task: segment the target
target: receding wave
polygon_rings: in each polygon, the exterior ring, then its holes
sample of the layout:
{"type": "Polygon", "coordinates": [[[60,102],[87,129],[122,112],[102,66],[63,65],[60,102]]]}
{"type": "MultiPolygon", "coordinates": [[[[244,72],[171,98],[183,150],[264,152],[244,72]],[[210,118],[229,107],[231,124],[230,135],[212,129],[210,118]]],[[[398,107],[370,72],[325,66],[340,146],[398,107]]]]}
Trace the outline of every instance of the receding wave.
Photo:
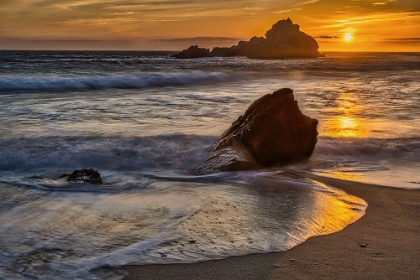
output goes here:
{"type": "MultiPolygon", "coordinates": [[[[157,177],[152,181],[138,181],[138,185],[146,184],[140,188],[110,192],[52,192],[41,189],[16,188],[14,184],[0,182],[0,217],[2,221],[0,228],[2,239],[0,243],[0,279],[52,279],[59,275],[61,279],[98,279],[88,271],[134,263],[144,264],[157,263],[182,263],[218,259],[245,254],[288,250],[312,236],[328,234],[338,231],[360,218],[365,213],[366,201],[316,182],[277,172],[271,173],[245,172],[231,174],[230,178],[204,183],[183,180],[177,181],[157,177]]],[[[123,183],[131,183],[126,178],[123,183]]]]}
{"type": "Polygon", "coordinates": [[[116,88],[124,89],[135,88],[142,88],[166,86],[196,84],[205,84],[231,81],[235,78],[228,74],[220,72],[203,72],[195,71],[193,72],[156,72],[140,73],[129,75],[93,75],[65,77],[61,76],[38,76],[20,77],[12,76],[0,77],[0,90],[6,91],[17,90],[31,91],[32,90],[50,90],[54,91],[77,90],[116,88]]]}

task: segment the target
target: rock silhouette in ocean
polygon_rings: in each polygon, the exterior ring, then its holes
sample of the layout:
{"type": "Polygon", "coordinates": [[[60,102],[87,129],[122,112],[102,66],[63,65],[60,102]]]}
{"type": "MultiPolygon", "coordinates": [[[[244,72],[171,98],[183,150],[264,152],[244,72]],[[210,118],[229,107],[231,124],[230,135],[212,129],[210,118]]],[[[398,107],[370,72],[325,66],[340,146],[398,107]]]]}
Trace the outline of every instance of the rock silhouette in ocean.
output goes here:
{"type": "Polygon", "coordinates": [[[67,181],[75,183],[86,182],[93,184],[102,184],[102,180],[98,171],[92,168],[87,168],[89,169],[82,169],[73,171],[73,173],[69,175],[65,174],[59,177],[67,177],[67,181]]]}
{"type": "Polygon", "coordinates": [[[278,166],[309,159],[317,141],[317,120],[304,115],[300,110],[297,103],[294,99],[293,91],[287,87],[276,91],[272,94],[268,94],[255,101],[246,111],[244,115],[239,117],[228,130],[224,132],[213,148],[210,155],[204,164],[194,170],[202,174],[218,171],[229,171],[255,169],[274,166],[278,166]]]}
{"type": "Polygon", "coordinates": [[[200,56],[197,55],[199,50],[206,50],[208,49],[201,49],[197,46],[191,46],[190,48],[179,53],[174,57],[181,58],[189,58],[211,56],[225,57],[238,56],[245,56],[252,59],[271,59],[294,58],[310,58],[322,56],[318,50],[319,47],[317,41],[312,37],[301,31],[299,25],[293,23],[291,19],[287,18],[288,19],[281,20],[274,24],[271,29],[266,32],[265,37],[253,37],[248,41],[240,41],[238,44],[228,48],[226,47],[216,47],[209,53],[202,51],[199,52],[200,56]]]}
{"type": "Polygon", "coordinates": [[[188,59],[189,58],[194,58],[209,57],[210,55],[210,50],[205,48],[200,48],[196,45],[192,45],[194,46],[190,46],[188,49],[184,50],[177,54],[174,54],[173,57],[178,58],[188,59]]]}

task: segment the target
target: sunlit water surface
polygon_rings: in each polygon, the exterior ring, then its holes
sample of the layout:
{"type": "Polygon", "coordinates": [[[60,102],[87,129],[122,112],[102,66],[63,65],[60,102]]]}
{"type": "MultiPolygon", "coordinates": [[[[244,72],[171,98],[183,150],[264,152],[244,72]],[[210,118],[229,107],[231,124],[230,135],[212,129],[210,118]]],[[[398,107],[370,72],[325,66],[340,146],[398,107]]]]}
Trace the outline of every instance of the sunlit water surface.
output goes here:
{"type": "Polygon", "coordinates": [[[0,199],[0,278],[94,278],[90,270],[133,263],[191,262],[259,252],[282,251],[297,245],[311,236],[335,232],[358,219],[365,212],[366,202],[337,189],[293,175],[287,170],[298,170],[341,179],[411,189],[420,189],[420,56],[416,54],[356,54],[330,53],[326,58],[271,61],[240,58],[177,60],[169,58],[169,53],[120,52],[2,52],[0,67],[0,199]],[[319,139],[312,158],[307,162],[281,168],[249,172],[219,173],[203,176],[192,175],[189,171],[203,162],[217,138],[255,99],[283,87],[291,87],[303,113],[319,120],[319,139]],[[99,169],[104,185],[73,184],[59,178],[61,174],[87,167],[99,169]]]}

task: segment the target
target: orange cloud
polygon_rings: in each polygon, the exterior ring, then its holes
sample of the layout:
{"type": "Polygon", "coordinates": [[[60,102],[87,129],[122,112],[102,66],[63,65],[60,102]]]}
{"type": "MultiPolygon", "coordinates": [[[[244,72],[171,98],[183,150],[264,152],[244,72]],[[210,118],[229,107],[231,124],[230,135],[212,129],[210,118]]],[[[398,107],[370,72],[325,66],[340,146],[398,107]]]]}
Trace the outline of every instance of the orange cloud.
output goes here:
{"type": "MultiPolygon", "coordinates": [[[[128,0],[103,1],[97,0],[0,0],[0,37],[2,44],[0,48],[5,48],[5,42],[14,38],[16,42],[35,40],[47,40],[65,42],[65,40],[108,40],[113,47],[116,40],[143,40],[135,45],[139,49],[157,47],[161,49],[170,49],[179,48],[180,38],[210,37],[249,38],[255,35],[262,36],[274,23],[283,18],[291,17],[293,21],[300,25],[303,31],[318,38],[321,50],[378,50],[378,46],[388,51],[393,49],[404,50],[404,44],[411,51],[420,51],[417,44],[409,40],[391,41],[385,38],[416,38],[420,29],[420,0],[375,0],[369,1],[347,0],[339,1],[305,0],[301,1],[287,0],[280,1],[268,0],[255,1],[247,0],[234,0],[230,1],[218,0],[197,1],[187,0],[148,0],[139,2],[128,0]],[[345,33],[351,33],[354,37],[353,44],[344,44],[341,39],[345,33]]],[[[89,44],[82,44],[85,48],[89,44]]]]}

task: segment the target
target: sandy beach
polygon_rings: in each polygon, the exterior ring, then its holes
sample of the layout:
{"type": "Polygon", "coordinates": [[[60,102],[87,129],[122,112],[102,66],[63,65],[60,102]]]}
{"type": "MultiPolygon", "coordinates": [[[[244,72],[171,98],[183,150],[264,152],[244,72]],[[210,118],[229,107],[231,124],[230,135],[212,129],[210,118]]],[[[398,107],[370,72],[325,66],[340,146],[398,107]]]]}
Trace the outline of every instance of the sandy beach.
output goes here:
{"type": "Polygon", "coordinates": [[[152,265],[142,266],[126,266],[121,269],[127,274],[125,280],[138,279],[310,279],[418,279],[420,272],[420,249],[419,245],[420,215],[420,191],[390,188],[318,177],[306,174],[304,176],[343,190],[364,199],[369,205],[365,214],[361,219],[339,232],[325,236],[314,237],[286,252],[262,254],[257,254],[220,260],[189,264],[152,265]]]}

